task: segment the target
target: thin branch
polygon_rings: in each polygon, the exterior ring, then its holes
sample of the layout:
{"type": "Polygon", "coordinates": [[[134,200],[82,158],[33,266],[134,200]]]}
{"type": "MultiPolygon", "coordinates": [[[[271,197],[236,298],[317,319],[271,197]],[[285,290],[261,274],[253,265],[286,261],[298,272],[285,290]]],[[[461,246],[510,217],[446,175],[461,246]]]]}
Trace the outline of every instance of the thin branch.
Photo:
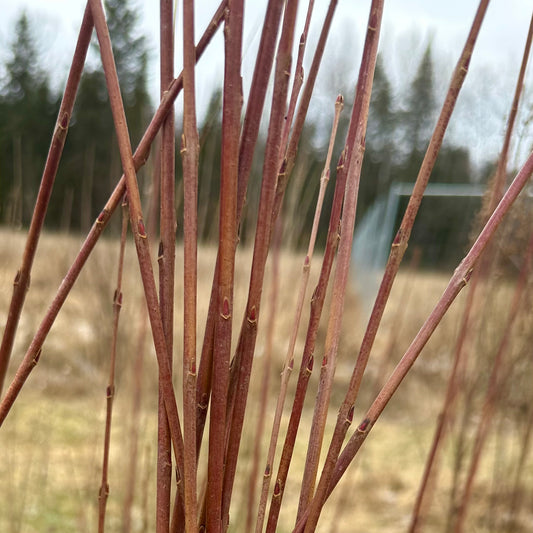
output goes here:
{"type": "Polygon", "coordinates": [[[159,305],[151,261],[149,240],[145,228],[138,186],[122,99],[113,55],[109,33],[102,4],[99,0],[89,0],[97,33],[110,101],[126,183],[129,204],[130,222],[134,236],[138,259],[150,321],[153,339],[158,363],[160,378],[160,385],[164,400],[179,471],[183,473],[183,440],[170,369],[169,359],[161,317],[159,310],[159,305]]]}
{"type": "Polygon", "coordinates": [[[277,184],[275,201],[274,203],[273,218],[276,219],[281,209],[282,202],[287,184],[293,170],[299,143],[308,109],[326,44],[337,4],[339,0],[330,0],[327,12],[324,21],[307,79],[304,86],[298,107],[285,157],[286,161],[286,170],[277,184]]]}
{"type": "Polygon", "coordinates": [[[85,11],[65,88],[40,185],[22,259],[22,264],[15,277],[12,297],[0,347],[0,398],[1,396],[16,333],[25,298],[30,285],[31,271],[45,217],[66,138],[71,116],[93,29],[93,19],[88,5],[85,11]]]}
{"type": "MultiPolygon", "coordinates": [[[[460,332],[456,344],[452,369],[448,381],[448,385],[441,414],[439,418],[419,489],[413,511],[410,532],[415,533],[420,526],[422,505],[430,502],[424,502],[425,492],[436,461],[445,432],[446,424],[453,413],[455,398],[459,388],[459,368],[466,365],[465,358],[468,352],[464,348],[467,337],[467,333],[471,328],[471,315],[474,301],[478,296],[477,291],[481,277],[489,272],[492,254],[484,253],[480,267],[473,274],[462,320],[460,332]]],[[[482,216],[493,212],[499,199],[502,195],[507,170],[506,166],[512,133],[523,85],[524,76],[530,53],[533,30],[533,16],[529,28],[519,74],[508,120],[504,141],[499,159],[495,177],[491,184],[490,198],[486,211],[482,209],[482,216]]]]}
{"type": "MultiPolygon", "coordinates": [[[[351,261],[351,254],[359,185],[365,144],[366,129],[383,12],[384,0],[373,0],[370,9],[366,36],[357,85],[356,98],[353,107],[346,147],[347,178],[341,226],[341,236],[334,280],[330,312],[325,344],[325,352],[322,363],[319,387],[312,424],[299,504],[298,519],[311,500],[313,493],[334,376],[344,308],[344,300],[351,261]]],[[[310,507],[310,513],[305,532],[314,531],[325,499],[323,494],[328,485],[326,480],[321,481],[317,489],[317,493],[310,507]]],[[[327,462],[324,468],[323,477],[328,477],[327,462]]],[[[352,411],[347,413],[347,420],[353,415],[352,411]]]]}
{"type": "MultiPolygon", "coordinates": [[[[254,437],[253,457],[249,477],[249,487],[246,522],[246,531],[252,532],[255,512],[257,485],[265,425],[267,416],[267,408],[269,401],[274,339],[276,332],[276,318],[279,312],[278,304],[279,296],[280,266],[280,252],[282,236],[282,232],[276,227],[274,231],[273,248],[271,263],[272,271],[268,302],[269,306],[265,332],[265,350],[264,350],[258,412],[256,418],[256,429],[254,437]]],[[[278,218],[277,226],[281,222],[278,218]]]]}
{"type": "MultiPolygon", "coordinates": [[[[272,498],[269,513],[266,529],[266,533],[274,533],[276,529],[290,465],[300,421],[309,380],[314,364],[314,353],[320,320],[335,255],[340,237],[340,221],[347,174],[344,170],[344,152],[342,152],[336,168],[336,181],[325,248],[320,275],[311,300],[310,313],[305,342],[291,413],[288,425],[272,498]]],[[[271,471],[267,470],[264,475],[271,476],[271,471]]]]}
{"type": "Polygon", "coordinates": [[[478,424],[472,453],[470,466],[468,470],[455,527],[455,533],[463,533],[475,477],[494,413],[496,400],[502,384],[502,369],[511,339],[512,328],[517,317],[524,291],[527,282],[533,256],[533,235],[532,233],[524,258],[519,278],[517,282],[506,325],[492,368],[481,414],[478,424]]]}
{"type": "Polygon", "coordinates": [[[126,198],[123,204],[122,228],[121,233],[117,278],[117,284],[113,299],[113,317],[112,340],[110,355],[110,365],[108,385],[106,391],[106,417],[101,485],[98,498],[99,502],[98,529],[99,533],[104,533],[105,525],[105,521],[106,505],[109,493],[108,471],[111,431],[112,414],[115,389],[116,350],[117,346],[119,317],[122,304],[122,285],[124,258],[128,220],[126,198]]]}
{"type": "Polygon", "coordinates": [[[302,86],[304,77],[303,62],[306,47],[309,28],[314,6],[314,0],[309,0],[304,28],[300,37],[298,52],[292,89],[287,113],[283,130],[281,145],[282,152],[281,157],[282,161],[287,147],[287,143],[299,94],[302,86]]]}
{"type": "Polygon", "coordinates": [[[194,0],[185,0],[183,4],[183,74],[184,84],[183,131],[181,143],[181,150],[183,166],[184,202],[183,236],[184,240],[184,313],[183,376],[183,394],[185,433],[184,481],[185,493],[185,533],[193,533],[197,528],[196,510],[197,506],[196,484],[196,356],[197,302],[197,211],[199,142],[197,126],[195,88],[194,14],[194,0]]]}
{"type": "Polygon", "coordinates": [[[234,274],[237,230],[237,191],[238,185],[240,121],[242,91],[241,86],[241,66],[244,5],[242,0],[230,0],[225,23],[225,58],[223,102],[221,175],[220,192],[218,293],[216,306],[215,337],[213,352],[213,379],[209,442],[208,475],[206,501],[206,529],[214,533],[226,530],[222,526],[222,507],[224,472],[224,455],[226,424],[226,417],[231,349],[233,306],[234,274]]]}
{"type": "Polygon", "coordinates": [[[320,186],[308,248],[304,262],[295,315],[288,347],[281,376],[281,381],[271,434],[265,470],[268,474],[263,476],[263,481],[255,531],[259,533],[262,531],[274,458],[289,380],[294,364],[294,353],[310,272],[311,264],[325,192],[329,179],[331,159],[341,111],[343,106],[343,99],[340,95],[336,100],[334,117],[327,155],[320,181],[320,186]]]}
{"type": "MultiPolygon", "coordinates": [[[[160,228],[161,238],[158,257],[159,271],[159,296],[161,317],[164,329],[170,368],[172,372],[174,301],[175,233],[176,222],[175,211],[175,130],[174,110],[172,106],[161,128],[160,176],[160,228]]],[[[170,505],[172,474],[172,463],[170,430],[163,399],[160,390],[158,410],[158,446],[156,512],[156,533],[168,533],[170,521],[170,505]]],[[[173,0],[160,0],[160,86],[161,98],[165,97],[164,92],[174,78],[174,39],[172,23],[173,17],[173,0]]]]}

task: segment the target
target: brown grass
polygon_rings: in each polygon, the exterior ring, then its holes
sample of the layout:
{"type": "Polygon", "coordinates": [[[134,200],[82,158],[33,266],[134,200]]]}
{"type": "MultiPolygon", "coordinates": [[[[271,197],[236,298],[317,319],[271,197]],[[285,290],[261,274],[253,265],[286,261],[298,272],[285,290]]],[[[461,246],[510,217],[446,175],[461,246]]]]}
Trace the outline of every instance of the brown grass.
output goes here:
{"type": "MultiPolygon", "coordinates": [[[[5,458],[0,464],[0,514],[0,531],[93,531],[96,523],[105,396],[109,336],[107,315],[111,315],[118,241],[103,239],[67,301],[44,346],[42,359],[28,386],[22,392],[0,434],[0,448],[5,458]]],[[[365,452],[351,467],[345,487],[334,493],[321,518],[318,531],[350,531],[355,516],[363,532],[405,532],[444,390],[453,344],[462,305],[459,301],[438,329],[410,376],[365,445],[365,452]]],[[[367,372],[369,378],[363,387],[355,416],[360,416],[371,399],[371,386],[381,353],[385,348],[404,283],[413,283],[403,326],[392,357],[396,362],[447,283],[445,276],[422,272],[411,278],[400,271],[367,372]]],[[[45,233],[36,263],[13,357],[13,369],[20,360],[50,298],[79,245],[78,238],[45,233]]],[[[135,341],[122,332],[118,358],[119,367],[109,474],[111,489],[108,505],[108,531],[119,531],[128,445],[128,417],[130,412],[132,351],[135,341]]],[[[138,484],[133,512],[135,528],[152,527],[154,501],[144,500],[142,486],[151,493],[155,482],[155,429],[157,422],[157,370],[152,346],[147,342],[145,384],[147,393],[142,411],[139,478],[150,482],[138,484]]],[[[335,385],[326,432],[330,434],[339,403],[356,354],[368,310],[352,285],[347,297],[335,385]]],[[[281,256],[282,275],[274,347],[272,390],[268,412],[273,416],[275,377],[281,372],[296,296],[292,289],[300,273],[302,257],[285,251],[281,256]]],[[[299,486],[317,382],[317,373],[313,377],[281,515],[279,531],[289,531],[297,508],[299,486]]],[[[9,300],[9,280],[15,271],[25,237],[22,233],[0,230],[0,318],[3,323],[9,300]]],[[[252,403],[248,409],[232,510],[233,524],[244,518],[245,490],[257,405],[252,403]]],[[[481,532],[490,496],[496,440],[493,436],[489,442],[476,485],[472,517],[481,532]]],[[[138,304],[142,299],[132,246],[126,252],[122,324],[139,319],[138,304]]],[[[216,254],[213,248],[201,247],[199,251],[199,336],[202,335],[216,254]]],[[[442,522],[451,476],[451,444],[447,444],[441,479],[428,523],[431,528],[442,522]]],[[[245,305],[251,256],[250,249],[239,252],[236,263],[235,307],[237,314],[245,305]]],[[[500,280],[493,306],[505,310],[513,285],[500,280]]],[[[520,431],[506,431],[504,445],[510,455],[518,453],[520,431]]],[[[176,317],[182,316],[182,277],[179,271],[176,276],[176,317]]],[[[252,402],[258,397],[260,364],[256,364],[251,386],[252,402]]],[[[176,351],[180,357],[182,332],[181,320],[175,320],[176,351]]],[[[259,332],[257,358],[262,357],[265,339],[259,332]]],[[[325,323],[319,333],[318,350],[324,350],[325,323]]],[[[302,335],[296,345],[297,360],[304,344],[302,335]]],[[[182,247],[178,247],[176,265],[182,265],[182,247]]],[[[525,513],[521,519],[533,521],[532,513],[525,513]]],[[[487,373],[486,364],[480,370],[480,380],[487,373]]],[[[533,473],[531,458],[524,468],[533,473]]],[[[531,485],[532,475],[523,475],[524,480],[531,485]]],[[[311,285],[316,281],[316,272],[311,272],[311,285]]],[[[181,379],[179,366],[174,380],[181,379]]],[[[522,524],[525,532],[533,523],[522,524]]],[[[283,417],[282,432],[288,421],[283,417]]],[[[199,472],[200,484],[205,473],[199,472]]]]}

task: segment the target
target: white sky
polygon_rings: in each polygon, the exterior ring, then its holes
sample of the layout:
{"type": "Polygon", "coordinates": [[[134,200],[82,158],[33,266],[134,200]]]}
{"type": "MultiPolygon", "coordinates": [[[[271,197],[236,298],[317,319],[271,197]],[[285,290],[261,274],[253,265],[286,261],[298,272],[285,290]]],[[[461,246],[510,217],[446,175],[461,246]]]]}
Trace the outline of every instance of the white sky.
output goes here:
{"type": "MultiPolygon", "coordinates": [[[[521,59],[533,6],[533,0],[492,0],[474,54],[469,75],[458,106],[456,119],[450,126],[450,138],[457,143],[468,142],[477,160],[497,154],[521,59]]],[[[430,39],[440,71],[436,73],[441,99],[446,90],[451,73],[463,45],[478,4],[478,0],[385,0],[384,23],[380,45],[387,64],[392,70],[396,87],[408,84],[417,68],[421,54],[430,39]]],[[[28,12],[43,54],[43,62],[53,73],[55,85],[60,89],[65,79],[85,5],[85,0],[0,0],[2,15],[0,19],[0,64],[4,61],[12,39],[12,29],[22,9],[28,12]]],[[[315,106],[321,109],[326,89],[333,94],[347,87],[353,87],[356,77],[370,0],[339,0],[326,57],[324,73],[319,79],[315,106]]],[[[243,75],[246,90],[253,66],[253,59],[258,43],[266,0],[249,0],[246,4],[243,75]]],[[[205,105],[214,87],[222,83],[222,39],[219,35],[208,55],[202,60],[197,73],[197,95],[201,107],[205,105]]],[[[152,50],[152,65],[150,69],[150,91],[155,101],[159,92],[157,62],[159,2],[155,0],[137,1],[141,14],[142,26],[152,50]]],[[[201,0],[196,3],[196,34],[198,39],[220,0],[201,0]]],[[[328,0],[316,0],[309,50],[313,50],[321,19],[327,8],[328,0]]],[[[180,35],[177,31],[176,68],[181,65],[180,35]]],[[[300,29],[303,24],[307,2],[300,2],[300,29]]],[[[524,107],[531,108],[533,99],[526,94],[524,107]]],[[[178,13],[176,27],[180,28],[181,18],[178,13]]],[[[530,140],[521,143],[530,146],[530,140]]]]}

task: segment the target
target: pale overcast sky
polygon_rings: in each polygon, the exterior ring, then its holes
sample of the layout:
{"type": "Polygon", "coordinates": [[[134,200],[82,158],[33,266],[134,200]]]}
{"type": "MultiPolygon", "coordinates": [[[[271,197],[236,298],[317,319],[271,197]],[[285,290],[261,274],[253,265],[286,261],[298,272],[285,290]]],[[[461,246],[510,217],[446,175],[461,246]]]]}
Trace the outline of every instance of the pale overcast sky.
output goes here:
{"type": "MultiPolygon", "coordinates": [[[[462,112],[467,121],[458,119],[451,126],[451,136],[467,136],[479,159],[487,149],[497,150],[522,55],[533,6],[533,0],[492,0],[474,54],[464,96],[457,111],[460,118],[462,112]],[[487,104],[491,111],[490,117],[486,114],[487,104]]],[[[446,89],[451,72],[463,45],[478,4],[477,0],[386,0],[381,48],[396,87],[409,82],[420,60],[420,54],[430,40],[441,70],[437,73],[437,79],[442,95],[446,89]]],[[[54,74],[58,88],[63,86],[86,2],[82,0],[1,0],[2,12],[0,23],[0,63],[4,62],[12,37],[12,28],[22,9],[26,9],[34,26],[45,64],[54,74]]],[[[356,77],[370,0],[339,0],[330,42],[326,51],[331,60],[318,84],[335,92],[352,86],[356,77]],[[337,73],[330,65],[338,65],[339,57],[342,64],[337,73]],[[330,87],[336,83],[345,87],[330,87]]],[[[260,22],[265,10],[266,0],[246,1],[243,71],[245,86],[250,77],[261,27],[260,22]]],[[[206,103],[214,86],[222,84],[222,42],[220,34],[211,52],[198,66],[198,99],[202,107],[206,103]]],[[[149,89],[155,101],[158,94],[157,60],[159,1],[135,1],[140,10],[143,30],[152,48],[151,80],[149,89]]],[[[198,39],[218,4],[219,0],[196,1],[196,34],[198,39]]],[[[310,42],[311,51],[329,1],[316,0],[310,42]]],[[[307,2],[300,2],[300,29],[303,24],[307,2]]],[[[176,67],[181,65],[179,31],[176,49],[176,67]]],[[[526,105],[530,107],[533,99],[526,96],[526,105]]],[[[181,18],[178,14],[176,27],[180,28],[181,18]]]]}

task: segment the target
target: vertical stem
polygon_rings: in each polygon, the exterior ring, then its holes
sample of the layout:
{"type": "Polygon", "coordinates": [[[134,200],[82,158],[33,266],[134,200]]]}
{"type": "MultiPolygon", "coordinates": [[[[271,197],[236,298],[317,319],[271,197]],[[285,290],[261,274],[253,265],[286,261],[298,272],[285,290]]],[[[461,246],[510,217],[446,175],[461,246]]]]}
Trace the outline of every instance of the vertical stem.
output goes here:
{"type": "Polygon", "coordinates": [[[195,84],[194,14],[194,0],[183,0],[183,76],[184,94],[183,131],[181,145],[183,168],[184,198],[184,218],[183,222],[184,242],[184,319],[183,370],[183,390],[185,446],[184,482],[185,498],[185,533],[192,533],[197,529],[196,509],[197,505],[196,486],[196,349],[197,293],[197,212],[198,178],[198,164],[199,144],[196,113],[195,84]]]}
{"type": "Polygon", "coordinates": [[[17,329],[26,294],[29,288],[32,267],[52,190],[62,153],[75,100],[93,29],[93,22],[90,10],[87,5],[81,26],[70,70],[58,115],[39,189],[22,259],[22,264],[15,277],[12,297],[0,348],[0,398],[1,395],[17,329]]]}
{"type": "MultiPolygon", "coordinates": [[[[172,370],[174,302],[175,231],[175,193],[174,189],[175,163],[174,109],[172,108],[162,124],[161,135],[160,168],[161,172],[160,217],[160,229],[161,237],[158,261],[159,265],[159,296],[161,317],[166,341],[169,366],[172,370]]],[[[160,390],[158,412],[158,447],[156,513],[156,533],[168,533],[170,521],[170,505],[172,470],[171,443],[170,430],[164,404],[164,400],[160,390]]],[[[160,0],[160,90],[162,99],[166,89],[173,79],[174,50],[173,19],[173,0],[160,0]]]]}
{"type": "MultiPolygon", "coordinates": [[[[353,142],[346,144],[347,179],[341,227],[341,236],[334,281],[331,306],[325,345],[325,353],[322,364],[319,388],[311,430],[300,499],[298,514],[298,519],[312,498],[331,393],[341,329],[345,294],[351,260],[351,254],[360,176],[364,151],[367,120],[382,19],[384,0],[373,0],[370,9],[363,55],[359,72],[356,95],[350,125],[350,133],[353,132],[353,142]]],[[[332,465],[326,463],[323,475],[311,507],[309,519],[307,523],[306,532],[314,531],[325,499],[324,495],[329,483],[329,469],[333,468],[336,458],[327,456],[332,465]]],[[[350,411],[345,417],[349,420],[354,411],[350,411]]]]}
{"type": "MultiPolygon", "coordinates": [[[[266,327],[266,335],[259,402],[254,441],[252,464],[249,477],[249,487],[246,524],[246,531],[252,532],[255,510],[257,481],[261,453],[263,446],[263,438],[267,413],[268,398],[270,389],[273,348],[278,310],[280,255],[282,232],[278,229],[282,219],[278,219],[277,226],[274,231],[273,250],[271,265],[272,269],[269,302],[269,309],[266,327]]],[[[263,496],[264,487],[260,496],[258,522],[262,511],[263,516],[266,503],[266,496],[263,496]]],[[[263,488],[269,477],[269,475],[263,475],[263,488]]],[[[261,517],[261,530],[263,519],[261,517]]],[[[256,531],[258,526],[256,523],[256,531]]]]}
{"type": "Polygon", "coordinates": [[[300,37],[297,60],[296,62],[294,78],[288,109],[282,135],[281,148],[282,150],[281,159],[282,161],[287,147],[287,143],[299,94],[302,86],[304,77],[303,62],[307,41],[308,32],[313,11],[314,5],[314,0],[309,0],[304,28],[300,37]]]}
{"type": "Polygon", "coordinates": [[[112,414],[115,386],[116,349],[117,345],[118,333],[119,316],[122,304],[122,281],[126,236],[128,223],[127,208],[126,202],[124,202],[119,257],[118,264],[117,283],[113,301],[113,319],[112,342],[110,356],[110,365],[108,385],[106,391],[106,417],[101,485],[98,498],[99,502],[98,533],[104,533],[106,505],[109,493],[108,472],[111,431],[112,414]]]}
{"type": "Polygon", "coordinates": [[[273,423],[265,470],[268,474],[264,474],[256,525],[256,533],[260,533],[262,531],[274,458],[289,379],[294,365],[294,351],[310,273],[311,261],[313,255],[316,238],[325,192],[329,178],[332,153],[341,111],[343,106],[343,99],[340,95],[335,102],[335,112],[327,155],[320,181],[320,188],[316,206],[313,224],[307,252],[304,262],[294,321],[281,377],[281,383],[273,423]]]}
{"type": "Polygon", "coordinates": [[[227,404],[232,331],[234,271],[237,230],[237,195],[241,100],[242,96],[240,68],[241,67],[243,14],[244,6],[242,0],[230,0],[224,28],[225,46],[224,89],[223,96],[221,178],[220,195],[218,292],[216,300],[215,335],[213,354],[213,370],[212,397],[209,442],[208,474],[206,500],[207,509],[206,520],[207,531],[215,533],[223,531],[222,524],[222,507],[224,472],[224,456],[227,404]]]}
{"type": "MultiPolygon", "coordinates": [[[[314,364],[314,353],[319,325],[324,304],[326,293],[339,239],[340,220],[346,181],[346,173],[344,169],[344,152],[342,152],[337,167],[337,175],[325,249],[319,279],[311,300],[310,313],[305,342],[291,413],[287,429],[274,489],[271,501],[266,529],[267,533],[275,533],[285,487],[300,421],[309,380],[314,364]]],[[[264,475],[270,475],[269,471],[264,475]]]]}
{"type": "Polygon", "coordinates": [[[235,370],[235,384],[232,390],[234,401],[229,403],[229,420],[228,443],[224,481],[222,517],[224,530],[228,522],[229,508],[240,444],[257,331],[265,267],[271,236],[273,218],[272,214],[278,173],[283,174],[284,170],[279,169],[280,138],[285,114],[289,80],[292,58],[291,54],[298,1],[288,0],[285,10],[282,32],[277,53],[270,121],[267,139],[263,169],[263,176],[248,297],[235,357],[233,362],[235,370]]]}
{"type": "Polygon", "coordinates": [[[311,98],[331,26],[338,0],[330,0],[328,8],[313,58],[308,77],[304,86],[298,107],[285,157],[286,161],[286,172],[277,183],[276,194],[273,211],[273,218],[276,219],[280,211],[285,189],[290,176],[294,167],[298,147],[309,105],[311,98]]]}

